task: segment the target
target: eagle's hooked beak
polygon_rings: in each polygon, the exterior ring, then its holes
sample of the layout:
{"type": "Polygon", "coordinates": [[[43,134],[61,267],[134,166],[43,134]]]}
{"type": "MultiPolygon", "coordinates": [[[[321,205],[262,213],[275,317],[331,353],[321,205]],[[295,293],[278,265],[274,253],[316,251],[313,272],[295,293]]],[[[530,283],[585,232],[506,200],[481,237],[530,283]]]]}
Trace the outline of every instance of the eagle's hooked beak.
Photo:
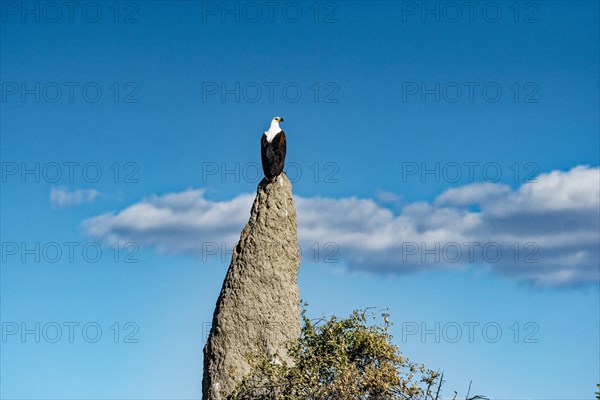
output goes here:
{"type": "Polygon", "coordinates": [[[282,118],[280,118],[280,122],[283,122],[285,120],[282,118]]]}

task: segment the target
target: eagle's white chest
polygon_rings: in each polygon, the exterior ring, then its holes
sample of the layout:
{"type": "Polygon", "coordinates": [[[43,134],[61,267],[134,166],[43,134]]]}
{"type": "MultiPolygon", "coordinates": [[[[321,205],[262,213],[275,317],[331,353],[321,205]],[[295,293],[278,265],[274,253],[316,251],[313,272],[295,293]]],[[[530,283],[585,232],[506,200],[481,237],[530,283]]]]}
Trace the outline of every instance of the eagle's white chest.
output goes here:
{"type": "Polygon", "coordinates": [[[271,123],[270,128],[266,131],[264,133],[266,136],[267,141],[270,143],[276,135],[280,132],[281,132],[281,129],[278,123],[274,122],[275,123],[271,123]]]}

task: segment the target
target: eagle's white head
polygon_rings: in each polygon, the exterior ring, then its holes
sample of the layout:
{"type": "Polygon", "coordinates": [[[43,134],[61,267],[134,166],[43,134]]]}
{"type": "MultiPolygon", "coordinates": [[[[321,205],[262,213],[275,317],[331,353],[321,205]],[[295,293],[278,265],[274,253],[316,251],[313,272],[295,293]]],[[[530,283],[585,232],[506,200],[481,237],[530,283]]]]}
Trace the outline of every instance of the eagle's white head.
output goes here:
{"type": "Polygon", "coordinates": [[[280,122],[283,122],[283,118],[277,116],[273,118],[271,122],[271,127],[275,126],[278,127],[280,122]]]}
{"type": "Polygon", "coordinates": [[[269,142],[272,140],[275,135],[282,131],[279,124],[281,122],[283,122],[283,118],[277,116],[272,119],[269,129],[265,132],[265,134],[269,142]]]}

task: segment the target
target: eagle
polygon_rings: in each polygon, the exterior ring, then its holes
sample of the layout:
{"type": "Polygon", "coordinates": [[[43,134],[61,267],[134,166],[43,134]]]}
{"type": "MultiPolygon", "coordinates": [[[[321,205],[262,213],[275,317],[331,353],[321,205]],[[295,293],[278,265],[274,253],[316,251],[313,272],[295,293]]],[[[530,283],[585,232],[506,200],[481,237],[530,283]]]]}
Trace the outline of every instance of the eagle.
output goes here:
{"type": "Polygon", "coordinates": [[[284,131],[280,128],[279,123],[284,121],[282,117],[274,117],[271,122],[268,130],[263,133],[261,140],[261,156],[263,169],[265,177],[270,181],[274,181],[277,177],[283,171],[286,153],[286,139],[284,131]]]}

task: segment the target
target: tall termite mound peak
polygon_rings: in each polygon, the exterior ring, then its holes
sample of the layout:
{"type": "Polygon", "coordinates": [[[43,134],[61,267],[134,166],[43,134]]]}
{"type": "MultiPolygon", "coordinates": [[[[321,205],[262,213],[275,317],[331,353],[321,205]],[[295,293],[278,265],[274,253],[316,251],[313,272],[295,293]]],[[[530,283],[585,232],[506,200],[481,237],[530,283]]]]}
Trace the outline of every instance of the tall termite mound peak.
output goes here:
{"type": "Polygon", "coordinates": [[[259,184],[249,220],[241,234],[240,240],[233,251],[232,259],[217,302],[210,333],[204,352],[203,400],[223,400],[250,370],[247,354],[258,351],[277,354],[286,362],[286,344],[299,337],[301,328],[299,304],[299,290],[297,282],[300,259],[297,237],[296,213],[292,196],[292,184],[283,172],[275,181],[269,182],[265,179],[259,184]]]}

